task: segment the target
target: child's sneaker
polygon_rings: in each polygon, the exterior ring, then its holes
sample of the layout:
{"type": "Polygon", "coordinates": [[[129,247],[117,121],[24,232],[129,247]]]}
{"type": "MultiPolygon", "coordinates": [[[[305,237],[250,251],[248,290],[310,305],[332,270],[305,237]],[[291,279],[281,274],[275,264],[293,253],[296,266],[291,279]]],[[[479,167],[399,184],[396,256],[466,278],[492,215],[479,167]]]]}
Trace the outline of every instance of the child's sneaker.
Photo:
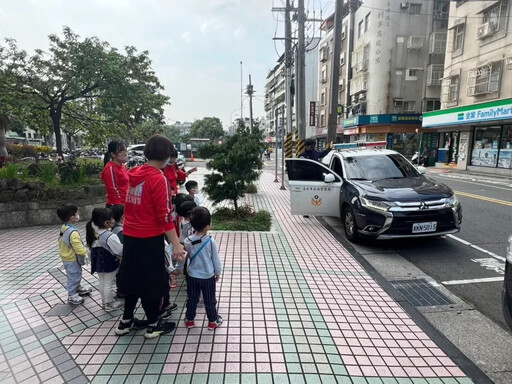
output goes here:
{"type": "Polygon", "coordinates": [[[77,294],[75,294],[73,295],[68,297],[68,303],[74,305],[78,305],[83,303],[84,301],[84,299],[77,294]]]}
{"type": "Polygon", "coordinates": [[[134,317],[133,319],[128,322],[124,322],[121,320],[118,326],[115,331],[115,334],[119,336],[124,335],[128,333],[132,330],[137,330],[145,328],[149,325],[148,324],[147,320],[140,320],[134,317]]]}
{"type": "Polygon", "coordinates": [[[169,319],[172,315],[172,312],[176,310],[178,307],[178,305],[174,303],[170,304],[167,307],[163,308],[162,308],[161,312],[158,317],[160,319],[165,320],[169,319]]]}
{"type": "Polygon", "coordinates": [[[114,300],[113,302],[105,304],[104,307],[104,309],[106,312],[110,312],[116,310],[121,309],[124,307],[124,303],[120,301],[114,300]]]}
{"type": "Polygon", "coordinates": [[[217,320],[213,322],[210,322],[208,326],[208,330],[212,330],[212,331],[219,327],[222,324],[223,320],[221,316],[218,316],[217,320]]]}
{"type": "Polygon", "coordinates": [[[171,275],[170,280],[170,288],[173,289],[178,287],[177,279],[175,275],[171,275]]]}
{"type": "Polygon", "coordinates": [[[176,323],[172,322],[157,322],[159,323],[155,326],[148,326],[146,329],[146,333],[144,334],[145,338],[150,339],[155,338],[160,336],[171,332],[175,329],[176,325],[176,323]]]}
{"type": "Polygon", "coordinates": [[[90,288],[85,288],[81,286],[79,286],[76,292],[77,294],[81,296],[88,295],[92,292],[92,289],[90,288]]]}
{"type": "Polygon", "coordinates": [[[185,319],[185,324],[188,329],[189,327],[189,329],[194,327],[195,325],[195,324],[194,320],[189,320],[185,319]]]}

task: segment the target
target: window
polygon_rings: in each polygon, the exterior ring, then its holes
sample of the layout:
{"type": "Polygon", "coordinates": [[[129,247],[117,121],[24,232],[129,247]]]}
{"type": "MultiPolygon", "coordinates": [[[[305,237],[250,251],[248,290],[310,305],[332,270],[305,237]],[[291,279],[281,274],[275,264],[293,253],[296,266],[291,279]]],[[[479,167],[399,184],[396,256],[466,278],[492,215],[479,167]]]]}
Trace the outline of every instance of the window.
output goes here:
{"type": "Polygon", "coordinates": [[[465,24],[458,24],[453,30],[453,37],[454,35],[453,42],[453,50],[454,52],[461,51],[463,48],[464,40],[464,36],[465,24]]]}
{"type": "Polygon", "coordinates": [[[370,13],[369,13],[365,16],[364,25],[364,31],[367,32],[370,26],[370,13]]]}
{"type": "Polygon", "coordinates": [[[419,73],[420,69],[418,68],[410,68],[406,70],[406,73],[405,80],[412,81],[417,80],[418,78],[419,73]]]}
{"type": "Polygon", "coordinates": [[[404,101],[403,106],[404,104],[404,112],[415,112],[416,101],[404,101]]]}
{"type": "Polygon", "coordinates": [[[501,62],[494,62],[468,71],[468,96],[475,96],[483,94],[495,93],[499,91],[499,87],[501,67],[501,62]]]}
{"type": "Polygon", "coordinates": [[[425,105],[425,112],[435,111],[436,110],[440,110],[441,108],[441,104],[439,99],[436,99],[432,100],[426,100],[425,105]]]}
{"type": "Polygon", "coordinates": [[[445,103],[450,103],[457,102],[458,100],[460,77],[459,75],[455,75],[443,80],[442,91],[442,101],[445,103]]]}
{"type": "Polygon", "coordinates": [[[326,103],[326,96],[325,92],[322,92],[321,95],[321,105],[325,105],[326,103]]]}
{"type": "Polygon", "coordinates": [[[409,7],[409,13],[412,14],[420,14],[421,12],[421,8],[422,4],[420,3],[411,3],[409,7]]]}
{"type": "Polygon", "coordinates": [[[444,65],[442,64],[432,64],[428,66],[427,71],[427,85],[430,86],[437,86],[441,85],[444,72],[444,65]]]}
{"type": "Polygon", "coordinates": [[[498,160],[498,168],[505,168],[512,169],[512,125],[508,125],[503,127],[502,131],[500,149],[498,160]]]}
{"type": "Polygon", "coordinates": [[[325,127],[325,115],[323,111],[320,115],[320,127],[325,127]]]}
{"type": "Polygon", "coordinates": [[[481,127],[475,128],[475,131],[473,147],[471,159],[471,165],[479,166],[496,167],[498,158],[500,136],[501,136],[501,126],[493,126],[491,127],[481,127]]]}
{"type": "Polygon", "coordinates": [[[343,104],[342,102],[343,94],[342,90],[341,89],[338,93],[338,104],[343,104]]]}
{"type": "Polygon", "coordinates": [[[340,66],[343,66],[345,63],[345,54],[346,54],[344,51],[342,54],[341,52],[340,61],[340,66]]]}
{"type": "Polygon", "coordinates": [[[358,38],[360,38],[362,36],[363,32],[363,25],[364,21],[362,20],[361,20],[358,25],[358,38]]]}
{"type": "Polygon", "coordinates": [[[327,82],[327,78],[326,69],[327,68],[322,69],[321,79],[322,83],[326,83],[327,82]]]}
{"type": "Polygon", "coordinates": [[[507,4],[508,0],[502,0],[494,5],[486,9],[482,13],[483,17],[482,22],[478,30],[478,38],[481,39],[494,34],[500,30],[504,30],[506,26],[507,10],[507,4]]]}

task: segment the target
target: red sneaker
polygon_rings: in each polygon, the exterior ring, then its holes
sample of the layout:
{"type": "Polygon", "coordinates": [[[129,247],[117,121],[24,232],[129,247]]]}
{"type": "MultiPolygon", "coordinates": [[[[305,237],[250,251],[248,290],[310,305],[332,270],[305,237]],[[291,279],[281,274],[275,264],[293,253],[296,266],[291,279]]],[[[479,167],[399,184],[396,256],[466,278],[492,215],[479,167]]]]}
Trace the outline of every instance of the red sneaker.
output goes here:
{"type": "Polygon", "coordinates": [[[219,327],[222,324],[223,320],[221,316],[218,316],[217,320],[214,322],[210,322],[207,329],[212,331],[219,327]]]}
{"type": "Polygon", "coordinates": [[[170,288],[173,289],[178,287],[178,285],[176,276],[172,275],[171,274],[170,281],[170,288]]]}
{"type": "Polygon", "coordinates": [[[194,320],[187,320],[186,318],[185,323],[186,327],[190,329],[191,327],[192,329],[195,325],[194,320]]]}

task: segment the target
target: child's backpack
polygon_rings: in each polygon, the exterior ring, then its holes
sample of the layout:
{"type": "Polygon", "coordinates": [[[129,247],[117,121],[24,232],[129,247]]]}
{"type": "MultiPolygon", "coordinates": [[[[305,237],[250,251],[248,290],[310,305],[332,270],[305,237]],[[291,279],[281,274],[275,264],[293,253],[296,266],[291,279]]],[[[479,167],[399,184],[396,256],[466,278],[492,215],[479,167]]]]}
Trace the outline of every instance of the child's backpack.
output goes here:
{"type": "MultiPolygon", "coordinates": [[[[183,274],[188,277],[188,269],[193,260],[197,257],[204,248],[211,240],[211,236],[209,236],[209,237],[203,244],[195,253],[195,254],[191,256],[187,255],[185,260],[184,263],[183,270],[183,274]]],[[[196,244],[201,243],[201,240],[198,240],[191,243],[192,245],[196,244]]]]}
{"type": "Polygon", "coordinates": [[[119,266],[119,259],[110,248],[107,243],[109,238],[114,234],[109,231],[105,231],[98,236],[98,246],[91,248],[91,274],[94,274],[95,272],[102,273],[107,273],[115,271],[119,266]]]}

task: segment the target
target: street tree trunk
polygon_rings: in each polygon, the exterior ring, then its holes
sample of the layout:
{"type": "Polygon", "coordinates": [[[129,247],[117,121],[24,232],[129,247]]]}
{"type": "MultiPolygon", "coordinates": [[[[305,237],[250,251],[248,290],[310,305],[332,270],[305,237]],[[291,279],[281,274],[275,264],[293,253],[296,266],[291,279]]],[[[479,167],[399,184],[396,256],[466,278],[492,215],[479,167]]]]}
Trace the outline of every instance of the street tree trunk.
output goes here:
{"type": "Polygon", "coordinates": [[[61,113],[62,115],[61,109],[58,105],[57,107],[52,107],[50,110],[50,116],[52,120],[53,125],[53,129],[55,136],[55,142],[57,150],[58,155],[62,157],[63,159],[62,142],[62,138],[60,125],[61,121],[61,113]]]}
{"type": "Polygon", "coordinates": [[[9,124],[9,120],[7,116],[5,115],[0,115],[0,165],[5,161],[7,160],[8,154],[6,146],[6,132],[8,128],[9,124]]]}

